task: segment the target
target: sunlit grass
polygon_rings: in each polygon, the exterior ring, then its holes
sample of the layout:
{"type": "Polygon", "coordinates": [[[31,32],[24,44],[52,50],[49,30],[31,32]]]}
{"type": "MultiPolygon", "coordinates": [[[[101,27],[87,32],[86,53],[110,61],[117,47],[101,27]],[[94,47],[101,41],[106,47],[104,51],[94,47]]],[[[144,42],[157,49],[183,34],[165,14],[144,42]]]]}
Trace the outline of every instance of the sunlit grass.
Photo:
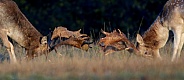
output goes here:
{"type": "Polygon", "coordinates": [[[0,79],[2,80],[21,79],[36,80],[34,79],[43,80],[63,79],[78,80],[131,80],[129,79],[138,80],[162,80],[166,80],[171,79],[169,80],[178,79],[183,79],[184,77],[184,65],[183,61],[184,59],[182,54],[181,58],[176,62],[171,62],[171,53],[172,49],[170,44],[168,44],[160,51],[163,58],[163,60],[162,61],[156,60],[150,60],[140,57],[133,55],[129,58],[129,53],[125,51],[122,51],[116,52],[107,56],[105,56],[101,53],[98,51],[100,50],[98,46],[93,46],[88,52],[84,51],[71,47],[67,47],[63,46],[57,49],[62,55],[63,56],[59,56],[53,51],[49,54],[49,58],[48,58],[51,62],[47,60],[45,60],[45,56],[43,55],[34,59],[34,60],[29,61],[25,61],[24,59],[25,53],[24,55],[24,50],[21,48],[16,48],[16,52],[18,57],[17,57],[19,61],[19,64],[15,65],[16,64],[10,64],[9,62],[5,61],[4,62],[0,64],[0,79]]]}

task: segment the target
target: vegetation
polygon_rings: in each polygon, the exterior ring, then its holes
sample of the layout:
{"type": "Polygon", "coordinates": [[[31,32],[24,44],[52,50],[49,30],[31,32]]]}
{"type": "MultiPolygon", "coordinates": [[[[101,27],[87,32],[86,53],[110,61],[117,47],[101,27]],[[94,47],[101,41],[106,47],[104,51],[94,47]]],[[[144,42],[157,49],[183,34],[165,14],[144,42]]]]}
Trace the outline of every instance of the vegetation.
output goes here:
{"type": "Polygon", "coordinates": [[[18,5],[21,10],[35,27],[43,34],[46,35],[52,30],[59,25],[67,27],[70,30],[77,30],[81,28],[84,32],[82,33],[91,34],[93,38],[98,39],[100,30],[104,29],[107,31],[111,31],[118,28],[128,35],[127,33],[131,32],[130,35],[135,36],[136,31],[138,31],[141,23],[141,33],[147,29],[151,24],[162,9],[167,0],[114,0],[85,0],[87,1],[81,0],[74,0],[76,1],[70,0],[39,0],[14,0],[18,5]]]}
{"type": "MultiPolygon", "coordinates": [[[[162,61],[152,60],[146,59],[139,56],[133,55],[129,58],[129,54],[125,51],[116,52],[107,56],[104,56],[103,54],[99,52],[99,47],[95,46],[87,52],[78,49],[73,47],[68,46],[62,46],[58,49],[60,53],[61,51],[62,56],[58,56],[54,51],[49,54],[49,58],[51,62],[45,60],[45,56],[44,55],[34,59],[34,60],[29,61],[25,61],[23,56],[26,55],[20,53],[16,56],[20,56],[22,57],[18,57],[18,59],[20,63],[16,65],[14,64],[9,64],[9,62],[4,61],[4,62],[0,64],[0,79],[5,80],[13,80],[11,79],[17,80],[21,79],[22,80],[62,80],[60,79],[69,80],[133,80],[176,80],[183,79],[184,77],[184,71],[183,56],[176,62],[171,63],[171,57],[169,53],[171,52],[171,48],[170,50],[171,45],[167,43],[167,47],[164,47],[161,51],[161,55],[164,59],[162,61]]],[[[17,53],[18,53],[18,49],[21,50],[21,48],[17,48],[16,54],[17,53]]]]}

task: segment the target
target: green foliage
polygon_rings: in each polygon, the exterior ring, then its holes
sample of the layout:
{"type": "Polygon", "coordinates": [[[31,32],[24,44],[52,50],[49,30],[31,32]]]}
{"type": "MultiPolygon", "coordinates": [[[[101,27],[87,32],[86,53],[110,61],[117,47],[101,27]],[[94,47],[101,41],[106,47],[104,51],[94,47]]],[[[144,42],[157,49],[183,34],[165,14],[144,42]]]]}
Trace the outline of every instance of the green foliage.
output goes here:
{"type": "Polygon", "coordinates": [[[139,26],[143,17],[144,17],[141,27],[141,32],[142,32],[148,28],[154,20],[161,10],[163,6],[166,2],[168,0],[85,0],[54,0],[23,0],[15,0],[21,10],[35,27],[43,34],[46,35],[50,32],[49,31],[60,25],[69,28],[69,30],[74,30],[83,29],[83,33],[85,33],[89,34],[93,32],[93,37],[97,38],[100,31],[100,29],[104,29],[108,31],[111,31],[118,28],[122,30],[125,34],[127,31],[131,32],[131,35],[135,35],[136,31],[138,31],[139,26]]]}

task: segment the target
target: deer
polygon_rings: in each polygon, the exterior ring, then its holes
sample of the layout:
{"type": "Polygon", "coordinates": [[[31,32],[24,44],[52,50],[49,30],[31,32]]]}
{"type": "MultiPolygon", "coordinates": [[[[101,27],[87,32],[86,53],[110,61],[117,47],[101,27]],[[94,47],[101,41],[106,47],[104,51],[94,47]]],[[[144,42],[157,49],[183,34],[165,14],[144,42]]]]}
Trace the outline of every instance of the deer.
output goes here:
{"type": "MultiPolygon", "coordinates": [[[[0,0],[0,38],[1,38],[4,45],[7,49],[8,52],[10,56],[10,62],[15,63],[17,63],[17,61],[14,50],[14,47],[12,43],[8,38],[9,38],[15,41],[26,50],[26,56],[29,57],[33,57],[29,55],[31,54],[35,54],[35,51],[39,51],[40,46],[41,42],[40,41],[43,37],[43,35],[38,31],[37,30],[28,20],[18,7],[17,5],[14,1],[10,0],[0,0]]],[[[43,49],[46,51],[49,49],[47,48],[43,49]]]]}
{"type": "Polygon", "coordinates": [[[137,52],[138,54],[138,51],[134,45],[134,44],[130,42],[130,41],[123,32],[122,33],[120,29],[119,28],[117,33],[117,30],[113,30],[113,32],[106,32],[102,30],[101,31],[104,35],[105,33],[105,37],[104,38],[100,38],[100,40],[98,44],[101,46],[103,51],[105,55],[107,55],[116,51],[126,50],[131,53],[133,53],[133,52],[137,54],[138,56],[137,52]]]}
{"type": "Polygon", "coordinates": [[[139,34],[138,33],[136,39],[138,44],[137,47],[137,48],[140,52],[140,54],[144,55],[144,56],[149,58],[158,59],[162,60],[162,59],[159,52],[160,48],[164,47],[168,39],[169,35],[169,31],[171,30],[174,34],[173,50],[172,54],[173,53],[171,60],[172,62],[176,60],[177,59],[179,59],[182,48],[183,47],[184,37],[184,2],[183,0],[168,0],[164,6],[162,10],[159,15],[158,15],[156,19],[149,28],[142,36],[139,34]]]}

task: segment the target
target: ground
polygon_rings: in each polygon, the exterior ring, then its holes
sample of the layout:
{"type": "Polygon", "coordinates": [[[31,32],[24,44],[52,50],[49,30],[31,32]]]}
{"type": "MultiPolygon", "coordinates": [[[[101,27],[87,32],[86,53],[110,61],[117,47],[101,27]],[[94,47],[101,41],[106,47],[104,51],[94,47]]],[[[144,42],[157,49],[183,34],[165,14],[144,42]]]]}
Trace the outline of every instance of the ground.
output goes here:
{"type": "Polygon", "coordinates": [[[149,60],[135,55],[133,54],[129,59],[129,53],[125,51],[122,51],[116,52],[107,56],[105,56],[101,53],[99,51],[99,47],[97,46],[93,46],[88,52],[80,50],[76,48],[63,46],[58,48],[59,52],[63,55],[62,56],[58,56],[53,50],[49,55],[50,63],[47,59],[46,61],[44,55],[34,59],[34,60],[29,61],[25,61],[24,58],[25,54],[21,52],[22,48],[16,48],[16,52],[18,57],[19,63],[17,64],[10,64],[7,60],[3,61],[0,65],[0,79],[3,80],[13,80],[11,79],[17,80],[21,79],[22,80],[62,80],[60,79],[69,80],[176,80],[183,79],[184,77],[184,67],[183,59],[184,61],[183,54],[182,54],[180,59],[179,60],[175,62],[171,62],[171,53],[172,49],[170,44],[168,44],[160,51],[163,58],[163,60],[162,61],[158,60],[149,60]],[[19,49],[20,51],[17,50],[19,49]]]}

